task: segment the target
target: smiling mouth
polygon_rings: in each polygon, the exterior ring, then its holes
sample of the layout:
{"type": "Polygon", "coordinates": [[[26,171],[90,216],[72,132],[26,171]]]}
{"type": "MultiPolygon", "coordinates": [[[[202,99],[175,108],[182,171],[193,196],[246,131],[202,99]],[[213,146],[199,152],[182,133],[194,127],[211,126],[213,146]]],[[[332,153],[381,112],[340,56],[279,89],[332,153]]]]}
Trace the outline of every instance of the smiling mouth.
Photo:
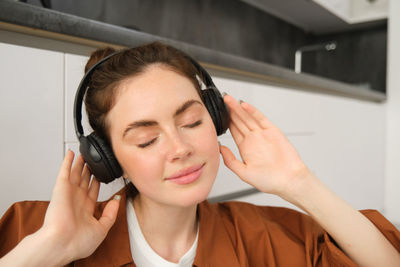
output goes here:
{"type": "Polygon", "coordinates": [[[204,164],[198,165],[193,166],[183,170],[179,171],[173,175],[165,179],[166,180],[174,183],[183,185],[184,184],[188,184],[193,182],[197,180],[201,175],[203,171],[204,164]]]}

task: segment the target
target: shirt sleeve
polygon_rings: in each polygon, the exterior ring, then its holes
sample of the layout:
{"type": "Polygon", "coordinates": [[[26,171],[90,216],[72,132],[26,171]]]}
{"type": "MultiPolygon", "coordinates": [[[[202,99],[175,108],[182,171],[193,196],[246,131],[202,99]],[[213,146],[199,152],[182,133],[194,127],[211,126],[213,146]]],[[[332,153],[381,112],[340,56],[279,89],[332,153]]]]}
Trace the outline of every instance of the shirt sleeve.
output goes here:
{"type": "Polygon", "coordinates": [[[46,209],[47,211],[48,202],[40,201],[25,201],[15,203],[6,211],[0,220],[0,258],[7,254],[11,250],[26,236],[35,232],[42,226],[46,209]]]}
{"type": "MultiPolygon", "coordinates": [[[[328,233],[324,231],[323,236],[323,243],[321,247],[321,253],[320,262],[319,266],[358,266],[352,262],[348,256],[342,251],[328,233]]],[[[375,210],[361,210],[360,212],[372,222],[377,228],[393,246],[400,254],[400,233],[396,227],[392,224],[381,214],[375,210]]]]}
{"type": "MultiPolygon", "coordinates": [[[[273,213],[272,218],[283,225],[282,231],[286,231],[288,236],[294,236],[299,237],[305,248],[305,258],[308,266],[357,266],[340,248],[332,237],[309,216],[305,214],[296,211],[283,209],[274,210],[273,213]]],[[[360,212],[370,220],[392,245],[400,252],[400,233],[393,224],[390,223],[385,217],[375,210],[361,210],[360,212]]]]}
{"type": "MultiPolygon", "coordinates": [[[[288,208],[278,207],[257,206],[247,203],[227,203],[222,206],[228,210],[225,222],[227,230],[232,238],[232,242],[239,252],[239,255],[244,255],[250,266],[260,266],[260,264],[267,266],[324,266],[358,266],[340,248],[329,234],[314,220],[306,214],[288,208]]],[[[389,221],[376,210],[362,210],[361,213],[368,218],[396,249],[400,252],[400,233],[389,221]]]]}

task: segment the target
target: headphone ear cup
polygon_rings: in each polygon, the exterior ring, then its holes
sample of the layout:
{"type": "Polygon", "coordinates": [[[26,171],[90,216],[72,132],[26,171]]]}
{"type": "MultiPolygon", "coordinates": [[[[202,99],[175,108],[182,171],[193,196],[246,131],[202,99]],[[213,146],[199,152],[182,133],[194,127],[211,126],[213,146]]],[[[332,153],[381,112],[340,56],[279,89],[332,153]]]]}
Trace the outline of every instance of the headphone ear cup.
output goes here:
{"type": "Polygon", "coordinates": [[[96,178],[99,182],[108,183],[121,176],[122,176],[122,170],[117,160],[116,159],[112,150],[108,143],[98,136],[94,132],[87,136],[82,136],[80,139],[80,151],[91,172],[96,178]]]}
{"type": "Polygon", "coordinates": [[[216,88],[211,87],[206,89],[202,90],[202,94],[203,100],[210,114],[215,126],[216,130],[218,136],[224,134],[228,128],[230,120],[229,113],[228,109],[225,104],[222,96],[216,88]]]}

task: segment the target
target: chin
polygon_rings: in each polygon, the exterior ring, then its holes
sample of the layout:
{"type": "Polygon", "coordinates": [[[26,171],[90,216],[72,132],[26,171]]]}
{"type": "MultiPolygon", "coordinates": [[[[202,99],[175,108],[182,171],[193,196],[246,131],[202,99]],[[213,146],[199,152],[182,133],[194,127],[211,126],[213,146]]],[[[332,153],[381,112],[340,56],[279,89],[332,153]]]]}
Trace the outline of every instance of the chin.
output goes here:
{"type": "MultiPolygon", "coordinates": [[[[179,198],[179,203],[176,204],[183,207],[187,207],[199,204],[201,202],[207,199],[212,187],[212,183],[211,185],[204,185],[200,187],[192,188],[195,190],[189,190],[186,192],[182,192],[182,193],[179,198]]],[[[178,200],[178,195],[177,198],[178,200]]]]}

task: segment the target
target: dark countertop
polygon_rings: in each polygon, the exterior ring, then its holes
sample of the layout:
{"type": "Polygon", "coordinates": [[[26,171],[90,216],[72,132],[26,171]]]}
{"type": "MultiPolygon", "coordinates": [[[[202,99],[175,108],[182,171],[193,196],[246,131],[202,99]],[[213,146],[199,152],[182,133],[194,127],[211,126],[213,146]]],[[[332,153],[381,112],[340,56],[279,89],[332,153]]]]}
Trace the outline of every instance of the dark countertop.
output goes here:
{"type": "Polygon", "coordinates": [[[291,70],[265,63],[221,52],[190,44],[172,40],[149,34],[125,28],[92,20],[10,0],[0,0],[0,28],[4,28],[4,25],[16,25],[24,27],[34,35],[36,29],[55,34],[56,39],[58,34],[96,41],[115,45],[131,47],[158,40],[171,45],[186,52],[201,62],[209,70],[219,73],[224,73],[232,77],[250,78],[290,88],[342,96],[377,102],[386,100],[386,94],[365,88],[304,73],[298,74],[291,70]]]}

